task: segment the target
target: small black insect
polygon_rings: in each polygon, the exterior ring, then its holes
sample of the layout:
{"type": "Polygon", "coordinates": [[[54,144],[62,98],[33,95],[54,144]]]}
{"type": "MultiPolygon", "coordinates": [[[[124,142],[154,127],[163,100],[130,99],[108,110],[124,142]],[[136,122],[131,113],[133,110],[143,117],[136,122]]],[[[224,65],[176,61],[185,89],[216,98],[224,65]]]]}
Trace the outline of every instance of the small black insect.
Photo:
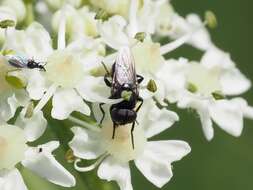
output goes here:
{"type": "MultiPolygon", "coordinates": [[[[128,47],[125,47],[120,50],[115,62],[112,67],[111,75],[105,66],[107,73],[104,78],[105,84],[111,88],[111,94],[110,99],[118,99],[123,97],[123,93],[128,94],[128,98],[117,104],[113,104],[110,108],[110,113],[113,124],[113,129],[112,140],[115,136],[115,131],[117,127],[130,123],[132,122],[131,133],[132,146],[134,150],[134,142],[133,133],[137,117],[137,113],[141,107],[143,103],[143,99],[139,95],[139,85],[143,80],[142,76],[136,74],[134,60],[131,52],[128,47]],[[139,100],[140,104],[136,109],[136,105],[139,100]],[[109,76],[112,80],[112,83],[108,78],[109,76]]],[[[100,108],[103,114],[100,124],[103,121],[105,113],[102,107],[103,103],[101,103],[100,108]]]]}
{"type": "Polygon", "coordinates": [[[29,59],[22,56],[17,56],[13,55],[15,56],[7,56],[7,60],[9,64],[17,68],[26,68],[33,69],[37,68],[43,71],[46,71],[45,67],[41,63],[37,62],[33,59],[29,59]]]}

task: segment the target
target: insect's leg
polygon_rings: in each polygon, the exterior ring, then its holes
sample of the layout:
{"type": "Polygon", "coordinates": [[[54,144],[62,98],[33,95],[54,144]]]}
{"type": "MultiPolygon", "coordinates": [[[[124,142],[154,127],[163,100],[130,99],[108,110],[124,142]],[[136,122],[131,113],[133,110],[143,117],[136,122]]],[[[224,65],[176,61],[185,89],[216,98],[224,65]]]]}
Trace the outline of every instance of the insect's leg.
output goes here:
{"type": "Polygon", "coordinates": [[[135,125],[135,120],[132,124],[131,131],[131,137],[132,147],[134,150],[134,138],[133,134],[135,125]]]}
{"type": "Polygon", "coordinates": [[[102,113],[102,117],[100,121],[100,125],[101,125],[103,121],[105,116],[105,112],[102,106],[106,103],[101,103],[100,102],[99,107],[102,113]]]}
{"type": "Polygon", "coordinates": [[[136,112],[137,113],[143,104],[143,99],[140,97],[139,96],[137,100],[141,102],[141,104],[137,107],[136,112]]]}
{"type": "Polygon", "coordinates": [[[112,139],[116,138],[115,137],[115,135],[116,127],[117,127],[115,122],[113,122],[113,128],[112,139]]]}
{"type": "Polygon", "coordinates": [[[137,81],[139,85],[144,79],[145,78],[140,75],[137,75],[137,81]]]}
{"type": "Polygon", "coordinates": [[[106,72],[106,75],[110,76],[110,73],[104,62],[101,62],[101,63],[103,66],[106,72]]]}
{"type": "Polygon", "coordinates": [[[107,86],[110,87],[112,86],[112,84],[110,80],[107,78],[109,78],[108,75],[105,75],[104,77],[104,81],[107,86]]]}

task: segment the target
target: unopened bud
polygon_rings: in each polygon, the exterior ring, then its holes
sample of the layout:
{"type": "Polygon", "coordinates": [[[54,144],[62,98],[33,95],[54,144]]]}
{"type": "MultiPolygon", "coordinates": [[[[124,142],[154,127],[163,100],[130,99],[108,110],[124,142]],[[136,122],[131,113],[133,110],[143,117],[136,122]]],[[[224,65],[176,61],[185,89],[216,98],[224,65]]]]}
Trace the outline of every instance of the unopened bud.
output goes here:
{"type": "Polygon", "coordinates": [[[17,70],[13,71],[11,71],[7,72],[6,77],[5,75],[5,80],[12,86],[17,89],[21,89],[26,87],[27,83],[25,76],[19,71],[17,70]]]}
{"type": "Polygon", "coordinates": [[[65,157],[66,161],[69,163],[73,163],[76,159],[76,157],[75,157],[72,149],[70,149],[66,152],[65,157]]]}
{"type": "Polygon", "coordinates": [[[104,21],[108,20],[110,16],[105,10],[101,9],[100,8],[95,17],[95,19],[104,21]]]}
{"type": "Polygon", "coordinates": [[[221,92],[217,91],[215,92],[213,92],[212,95],[213,96],[215,100],[220,100],[225,99],[225,97],[221,92]]]}
{"type": "Polygon", "coordinates": [[[152,79],[150,79],[147,85],[147,89],[151,92],[153,92],[153,93],[157,91],[157,86],[154,80],[152,79]]]}
{"type": "Polygon", "coordinates": [[[15,51],[10,49],[5,49],[1,51],[1,55],[5,56],[15,54],[15,51]]]}
{"type": "Polygon", "coordinates": [[[0,23],[0,28],[4,28],[5,29],[9,27],[14,27],[15,25],[15,21],[8,19],[4,20],[3,19],[0,23]]]}
{"type": "Polygon", "coordinates": [[[35,104],[31,101],[28,105],[26,109],[25,118],[31,118],[33,115],[34,105],[35,104]]]}
{"type": "Polygon", "coordinates": [[[187,87],[187,90],[193,93],[197,92],[198,88],[197,90],[197,86],[192,83],[188,83],[186,89],[187,87]]]}
{"type": "Polygon", "coordinates": [[[218,24],[217,19],[215,15],[212,11],[206,11],[205,14],[205,19],[207,23],[207,26],[212,29],[217,27],[218,24]]]}
{"type": "Polygon", "coordinates": [[[143,42],[146,37],[146,33],[144,32],[140,32],[136,33],[136,34],[134,38],[141,42],[143,42]]]}

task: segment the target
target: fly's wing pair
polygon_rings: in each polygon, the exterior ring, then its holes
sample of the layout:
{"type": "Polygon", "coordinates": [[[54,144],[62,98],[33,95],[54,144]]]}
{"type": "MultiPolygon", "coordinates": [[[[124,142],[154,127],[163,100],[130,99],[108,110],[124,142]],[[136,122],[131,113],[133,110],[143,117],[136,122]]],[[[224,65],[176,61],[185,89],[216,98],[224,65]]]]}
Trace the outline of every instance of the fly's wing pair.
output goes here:
{"type": "Polygon", "coordinates": [[[19,55],[10,55],[6,56],[8,63],[13,66],[19,68],[27,68],[27,64],[29,60],[23,56],[19,55]]]}
{"type": "Polygon", "coordinates": [[[136,93],[137,91],[137,86],[136,77],[135,64],[133,56],[129,47],[125,47],[121,48],[116,59],[116,61],[114,67],[113,79],[112,84],[112,91],[113,93],[117,91],[119,88],[125,84],[128,84],[136,93]]]}

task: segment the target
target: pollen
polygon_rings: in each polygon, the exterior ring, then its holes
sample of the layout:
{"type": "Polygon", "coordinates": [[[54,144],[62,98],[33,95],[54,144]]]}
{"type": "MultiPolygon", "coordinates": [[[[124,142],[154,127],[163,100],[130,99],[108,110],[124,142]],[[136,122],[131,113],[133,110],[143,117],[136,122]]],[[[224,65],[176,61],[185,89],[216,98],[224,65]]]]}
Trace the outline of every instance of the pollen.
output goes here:
{"type": "Polygon", "coordinates": [[[82,65],[78,57],[75,56],[66,50],[59,50],[55,52],[48,58],[48,62],[45,68],[46,70],[46,75],[49,81],[53,82],[62,87],[67,88],[72,88],[82,79],[83,75],[83,70],[82,65]]]}
{"type": "Polygon", "coordinates": [[[194,93],[198,93],[204,96],[208,96],[212,95],[213,92],[219,91],[221,90],[220,77],[220,70],[217,68],[210,68],[212,69],[207,68],[202,65],[196,63],[192,63],[190,67],[186,76],[188,84],[188,90],[193,92],[193,87],[195,87],[194,92],[194,93]],[[191,86],[190,90],[189,88],[189,83],[191,86]]]}

